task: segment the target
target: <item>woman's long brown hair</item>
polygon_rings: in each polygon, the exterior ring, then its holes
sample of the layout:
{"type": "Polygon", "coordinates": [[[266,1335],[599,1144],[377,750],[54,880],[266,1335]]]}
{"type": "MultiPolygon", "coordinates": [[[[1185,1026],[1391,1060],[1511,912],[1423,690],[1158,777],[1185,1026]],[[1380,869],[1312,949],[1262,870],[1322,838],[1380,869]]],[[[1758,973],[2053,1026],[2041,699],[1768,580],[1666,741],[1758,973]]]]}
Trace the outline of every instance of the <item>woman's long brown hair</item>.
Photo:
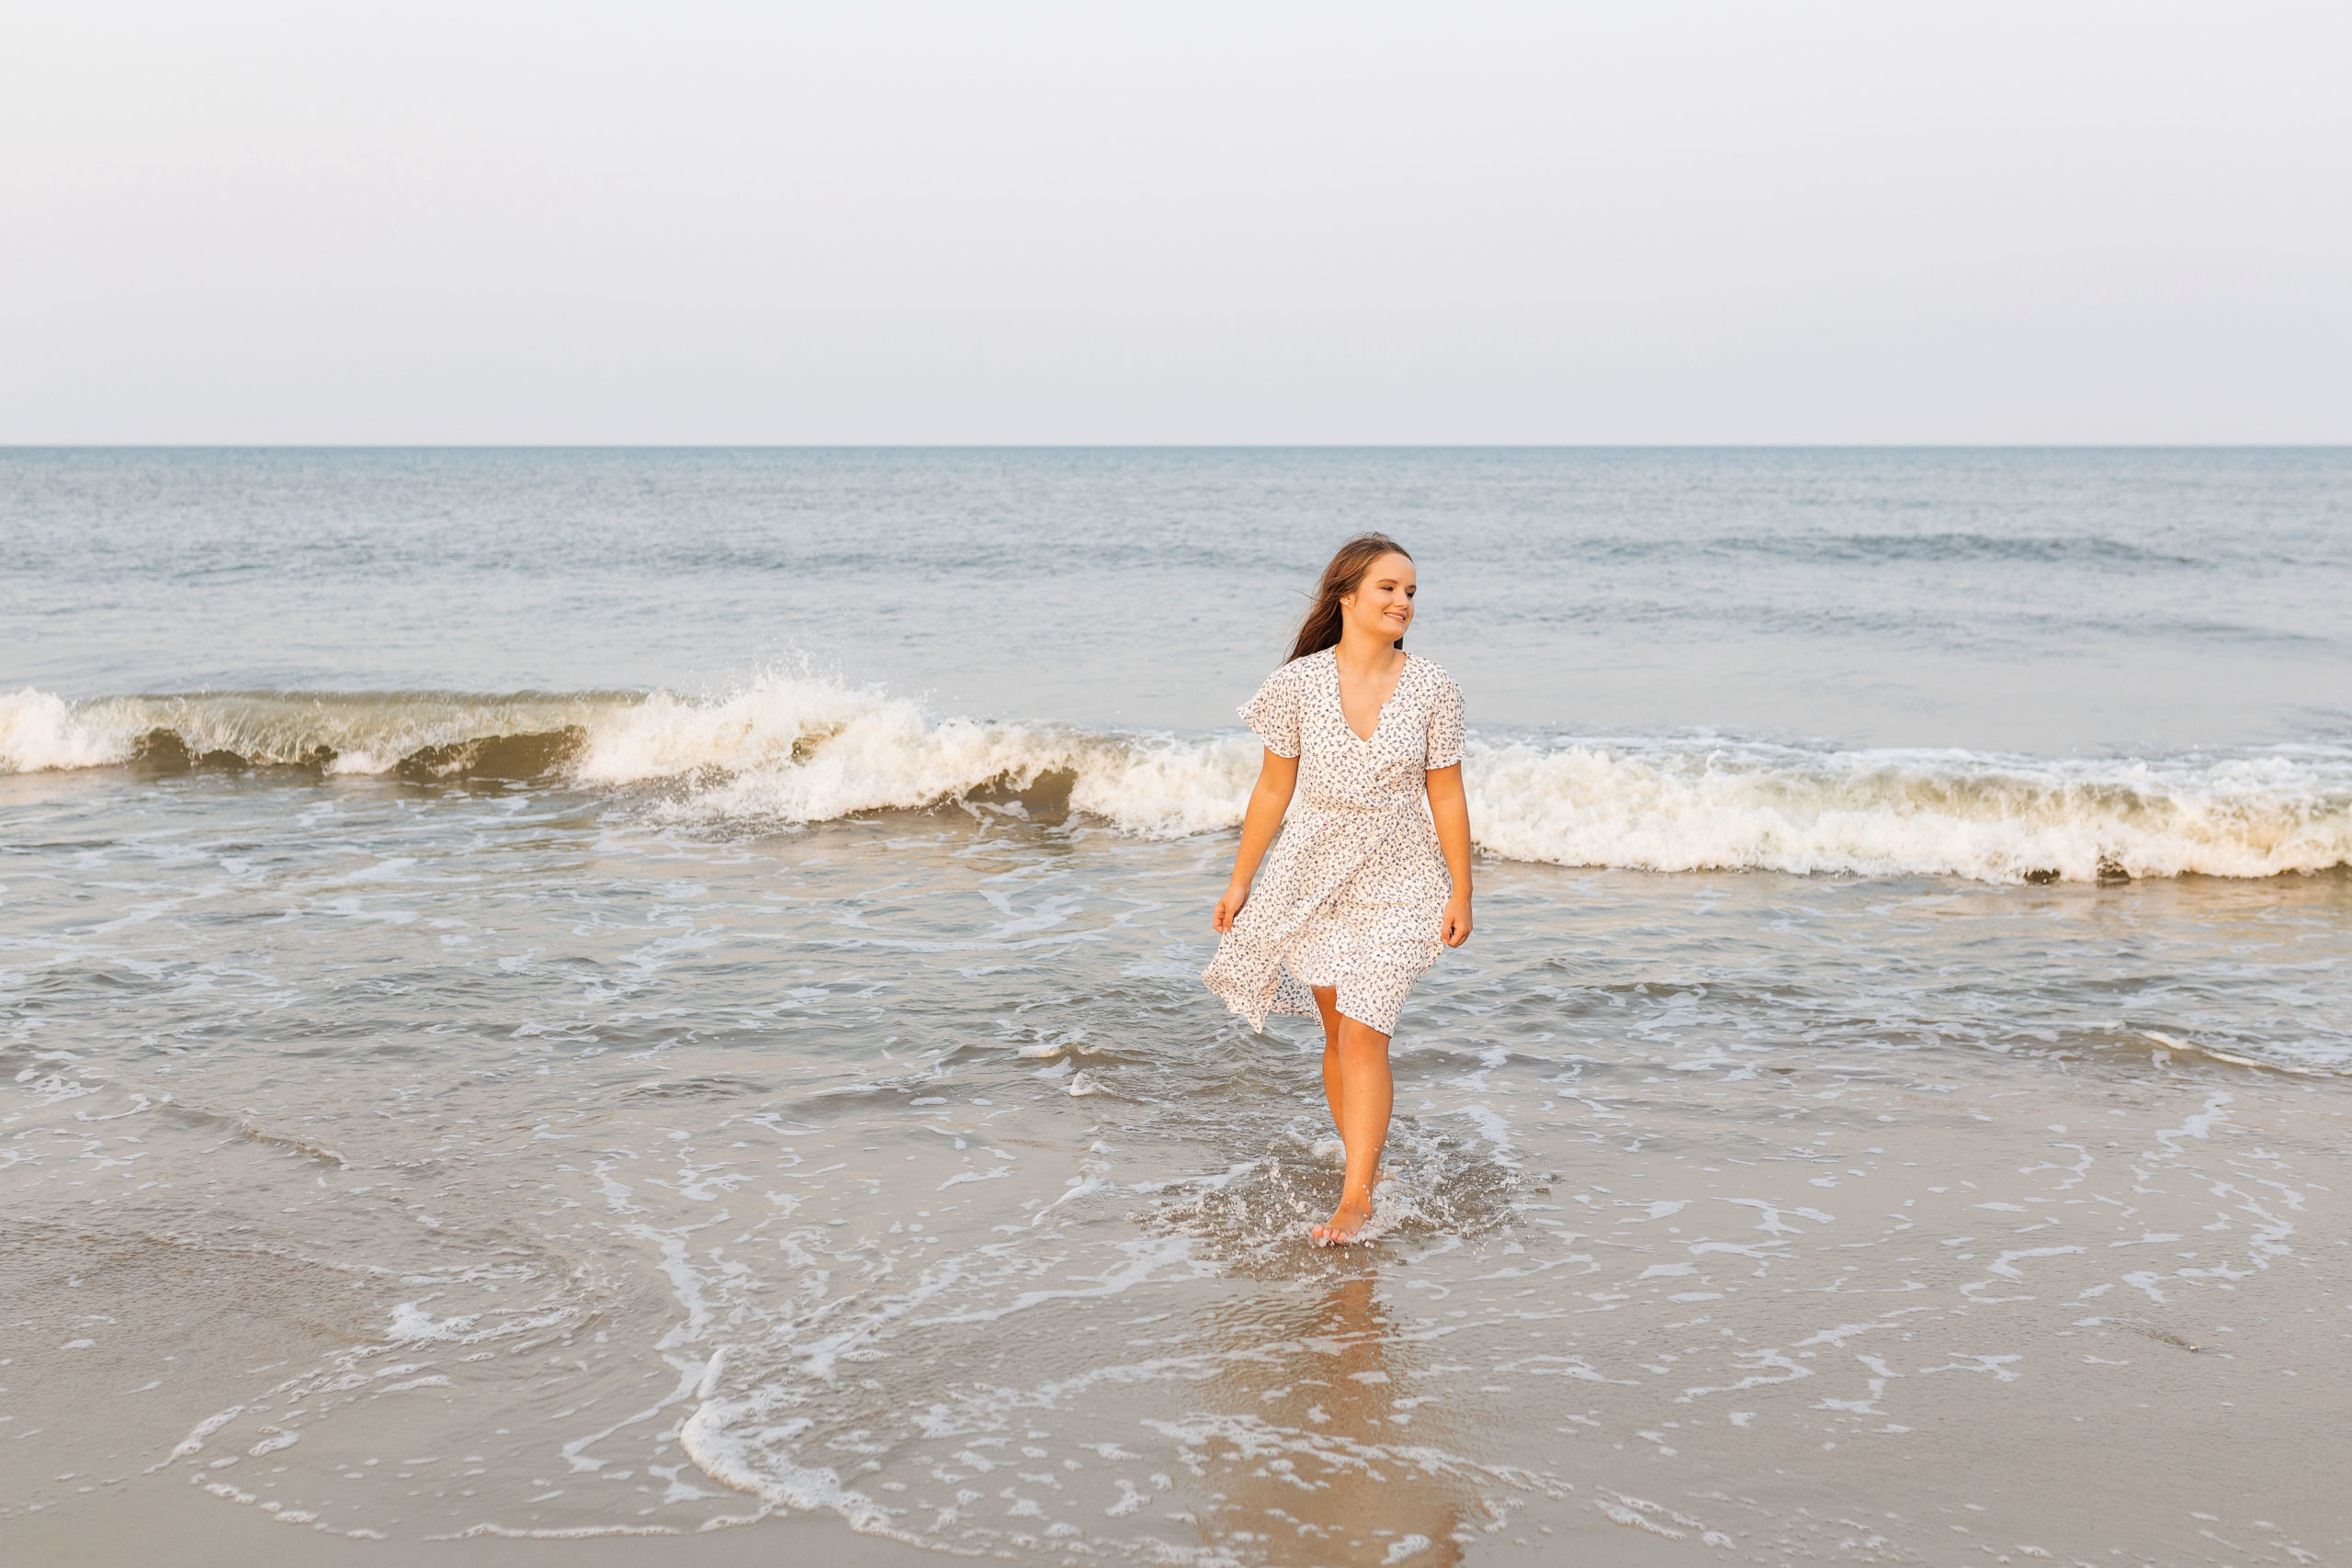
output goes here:
{"type": "MultiPolygon", "coordinates": [[[[1379,558],[1393,552],[1411,559],[1409,553],[1386,536],[1376,532],[1358,535],[1341,545],[1322,573],[1314,603],[1301,624],[1286,663],[1335,646],[1340,642],[1343,615],[1340,600],[1359,588],[1379,558]]],[[[1403,649],[1402,637],[1393,646],[1403,649]]]]}

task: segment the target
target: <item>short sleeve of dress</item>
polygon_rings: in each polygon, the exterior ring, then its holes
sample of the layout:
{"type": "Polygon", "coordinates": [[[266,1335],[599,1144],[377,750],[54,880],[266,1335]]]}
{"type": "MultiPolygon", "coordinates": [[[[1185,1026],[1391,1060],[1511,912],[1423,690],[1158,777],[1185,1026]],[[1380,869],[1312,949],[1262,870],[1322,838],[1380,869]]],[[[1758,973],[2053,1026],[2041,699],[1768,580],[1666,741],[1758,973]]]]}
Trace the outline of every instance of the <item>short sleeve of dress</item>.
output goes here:
{"type": "Polygon", "coordinates": [[[1458,765],[1462,761],[1464,743],[1464,710],[1461,690],[1450,677],[1440,676],[1440,688],[1430,704],[1427,726],[1425,769],[1435,771],[1458,765]]]}
{"type": "Polygon", "coordinates": [[[1262,740],[1267,750],[1278,756],[1295,759],[1300,755],[1300,694],[1290,666],[1286,665],[1271,675],[1251,700],[1238,710],[1240,716],[1262,740]]]}

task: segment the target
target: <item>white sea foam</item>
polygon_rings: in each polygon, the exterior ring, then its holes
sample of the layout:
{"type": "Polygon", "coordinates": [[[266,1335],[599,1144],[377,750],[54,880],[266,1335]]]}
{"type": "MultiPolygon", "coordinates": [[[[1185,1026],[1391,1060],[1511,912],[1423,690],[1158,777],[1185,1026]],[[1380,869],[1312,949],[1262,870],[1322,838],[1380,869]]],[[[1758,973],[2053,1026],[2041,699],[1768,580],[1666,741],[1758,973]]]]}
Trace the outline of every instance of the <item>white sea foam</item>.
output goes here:
{"type": "Polygon", "coordinates": [[[694,700],[661,691],[616,707],[591,727],[574,771],[584,783],[628,784],[683,776],[715,769],[733,773],[784,768],[810,760],[815,749],[835,751],[834,741],[871,746],[879,735],[922,726],[914,707],[814,680],[770,677],[715,699],[694,700]]]}
{"type": "Polygon", "coordinates": [[[0,697],[0,773],[20,773],[104,766],[130,760],[136,735],[125,733],[111,715],[95,706],[78,707],[55,695],[29,688],[0,697]]]}
{"type": "Polygon", "coordinates": [[[1651,741],[1475,748],[1466,770],[1481,847],[1506,858],[1675,871],[1749,867],[1800,873],[1938,873],[2003,882],[2052,872],[2064,880],[2092,880],[2105,868],[2138,877],[2197,874],[2245,878],[2352,863],[2352,754],[2339,749],[2154,761],[2002,757],[1959,751],[1829,750],[1651,741]]]}
{"type": "MultiPolygon", "coordinates": [[[[697,698],[666,693],[533,695],[240,694],[99,699],[77,705],[31,689],[0,698],[0,773],[116,765],[154,753],[162,731],[184,758],[232,755],[253,764],[300,763],[334,773],[543,775],[582,785],[658,792],[647,808],[660,820],[693,826],[789,826],[957,801],[1013,817],[1071,812],[1149,838],[1231,829],[1240,819],[1260,752],[1247,735],[1182,737],[927,715],[911,702],[802,675],[773,673],[723,695],[697,698]]],[[[1669,871],[1753,868],[1796,873],[1940,874],[1995,881],[2197,874],[2251,878],[2352,864],[2352,748],[2332,745],[2150,760],[2045,759],[1967,752],[1797,747],[1679,736],[1473,741],[1465,761],[1476,836],[1486,852],[1514,860],[1669,871]]]]}
{"type": "Polygon", "coordinates": [[[680,1427],[678,1443],[695,1466],[716,1482],[758,1497],[769,1507],[794,1512],[831,1511],[863,1533],[901,1537],[888,1511],[865,1495],[843,1484],[833,1468],[803,1466],[780,1452],[778,1443],[798,1434],[791,1427],[765,1424],[767,1401],[756,1393],[745,1401],[706,1399],[680,1427]],[[759,1436],[747,1438],[746,1428],[759,1436]]]}

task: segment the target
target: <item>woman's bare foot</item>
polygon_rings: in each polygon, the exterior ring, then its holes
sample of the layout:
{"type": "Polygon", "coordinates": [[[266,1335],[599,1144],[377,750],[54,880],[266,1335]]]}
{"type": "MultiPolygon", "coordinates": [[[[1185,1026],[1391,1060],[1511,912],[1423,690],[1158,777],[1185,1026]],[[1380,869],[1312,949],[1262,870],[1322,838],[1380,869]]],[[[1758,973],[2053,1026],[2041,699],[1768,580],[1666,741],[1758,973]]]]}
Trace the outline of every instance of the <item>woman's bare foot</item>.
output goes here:
{"type": "Polygon", "coordinates": [[[1310,1234],[1315,1243],[1321,1246],[1342,1246],[1354,1244],[1372,1216],[1373,1209],[1369,1201],[1360,1203],[1343,1201],[1329,1222],[1312,1227],[1310,1234]]]}

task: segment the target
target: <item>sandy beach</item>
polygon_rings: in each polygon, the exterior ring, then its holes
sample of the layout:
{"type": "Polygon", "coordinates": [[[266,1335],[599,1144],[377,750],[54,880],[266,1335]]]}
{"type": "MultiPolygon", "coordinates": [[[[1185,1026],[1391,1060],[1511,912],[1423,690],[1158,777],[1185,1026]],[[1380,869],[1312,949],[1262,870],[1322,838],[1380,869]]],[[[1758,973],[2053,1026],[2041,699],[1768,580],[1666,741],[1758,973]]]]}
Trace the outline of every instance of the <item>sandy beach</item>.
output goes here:
{"type": "MultiPolygon", "coordinates": [[[[1114,1365],[1189,1365],[1175,1377],[1193,1415],[1172,1456],[1182,1483],[1147,1506],[1182,1523],[1159,1548],[1280,1562],[1690,1560],[1910,1562],[2327,1562],[2346,1547],[2352,1518],[2329,1468],[2352,1336],[2342,1199],[2343,1113],[2303,1085],[2187,1063],[2101,1082],[1969,1089],[1800,1074],[1775,1100],[1804,1110],[1802,1133],[1755,1120],[1738,1130],[1655,1099],[1613,1161],[1616,1192],[1527,1191],[1464,1246],[1435,1230],[1393,1238],[1378,1261],[1312,1257],[1254,1238],[1241,1284],[1207,1290],[1182,1345],[1142,1334],[1114,1365]],[[2067,1128],[2016,1126],[2018,1098],[2067,1128]]],[[[149,1368],[85,1353],[47,1387],[11,1368],[11,1416],[46,1425],[6,1442],[6,1495],[40,1499],[0,1526],[26,1561],[634,1562],[916,1562],[933,1554],[854,1529],[836,1511],[625,1539],[517,1540],[380,1523],[394,1540],[353,1540],[302,1507],[327,1481],[311,1444],[251,1459],[272,1426],[243,1426],[223,1468],[207,1449],[158,1466],[175,1431],[216,1393],[154,1406],[115,1391],[149,1368]]],[[[43,1305],[65,1296],[155,1346],[162,1264],[28,1253],[15,1230],[6,1282],[12,1343],[42,1343],[73,1328],[43,1305]]],[[[1091,1490],[1096,1516],[1120,1504],[1071,1426],[1139,1448],[1160,1396],[1139,1371],[1123,1393],[1030,1397],[1029,1432],[1087,1461],[1043,1467],[1016,1484],[1065,1507],[1091,1490]]],[[[317,1304],[250,1286],[232,1303],[198,1289],[171,1303],[208,1347],[254,1356],[316,1353],[317,1304]]],[[[372,1447],[447,1449],[448,1408],[416,1404],[370,1422],[372,1447]]],[[[424,1454],[396,1476],[439,1523],[464,1479],[424,1454]]],[[[1046,1561],[1093,1561],[1103,1544],[1014,1533],[995,1548],[1046,1561]]],[[[909,1393],[975,1348],[933,1330],[915,1354],[909,1393]]],[[[510,1484],[503,1528],[550,1529],[510,1484]]],[[[1048,1339],[1102,1328],[1091,1314],[1063,1318],[1048,1339]]],[[[745,1495],[708,1521],[762,1511],[745,1495]]],[[[1185,1223],[1217,1235],[1205,1207],[1185,1223]]]]}

